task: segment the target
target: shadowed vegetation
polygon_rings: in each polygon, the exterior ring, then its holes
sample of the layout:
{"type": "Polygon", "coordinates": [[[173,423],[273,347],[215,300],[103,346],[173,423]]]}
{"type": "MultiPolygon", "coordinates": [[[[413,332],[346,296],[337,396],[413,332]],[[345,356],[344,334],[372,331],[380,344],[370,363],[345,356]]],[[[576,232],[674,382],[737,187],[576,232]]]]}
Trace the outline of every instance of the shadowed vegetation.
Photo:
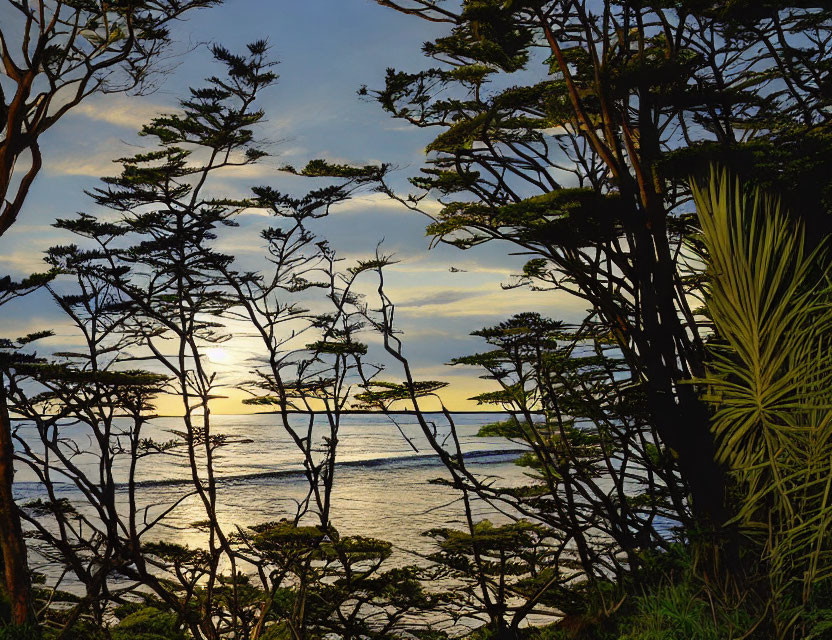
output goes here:
{"type": "MultiPolygon", "coordinates": [[[[264,183],[234,194],[221,179],[226,171],[263,160],[261,96],[277,79],[265,40],[253,41],[242,53],[211,47],[219,72],[141,129],[149,147],[119,161],[121,171],[88,192],[100,212],[61,217],[54,225],[72,239],[47,251],[45,272],[19,281],[0,279],[0,305],[41,289],[62,313],[80,345],[70,350],[50,349],[51,330],[0,341],[0,507],[5,585],[0,607],[0,639],[225,640],[443,640],[707,640],[822,639],[832,635],[832,384],[829,232],[830,9],[790,3],[521,0],[377,0],[400,13],[448,25],[448,32],[422,48],[433,68],[388,72],[383,89],[359,91],[395,118],[437,130],[411,195],[396,192],[388,164],[354,166],[322,159],[281,170],[294,191],[264,183]],[[473,332],[483,349],[447,363],[475,370],[486,383],[472,401],[506,414],[478,431],[516,452],[517,476],[507,480],[471,463],[453,413],[441,401],[447,382],[418,378],[385,279],[396,259],[377,245],[374,257],[345,261],[324,237],[330,210],[359,194],[380,193],[430,217],[428,236],[463,249],[500,239],[529,260],[509,286],[576,296],[587,305],[585,317],[568,322],[524,311],[473,332]],[[356,408],[387,414],[409,448],[422,453],[397,422],[396,411],[409,410],[438,469],[433,485],[455,496],[459,519],[424,531],[427,553],[345,529],[333,501],[338,485],[343,416],[356,408]],[[247,405],[270,408],[268,419],[294,456],[302,489],[263,521],[230,521],[222,512],[234,489],[221,476],[224,455],[244,455],[253,441],[216,421],[212,409],[229,385],[248,393],[247,405]],[[179,493],[155,494],[138,469],[164,459],[183,469],[179,493]],[[248,213],[260,213],[260,252],[238,257],[223,248],[248,213]],[[252,357],[229,373],[211,363],[211,349],[244,337],[252,357]],[[42,488],[37,498],[13,504],[11,458],[42,488]],[[180,407],[177,426],[151,438],[161,397],[180,407]],[[188,529],[191,544],[165,534],[169,525],[188,529]],[[190,525],[170,524],[187,503],[190,525]],[[26,558],[36,558],[44,573],[28,573],[26,558]]],[[[79,100],[106,86],[94,59],[125,72],[123,88],[145,81],[147,66],[170,37],[165,25],[183,10],[213,3],[57,3],[77,19],[57,50],[42,18],[13,2],[29,29],[39,30],[40,62],[29,65],[55,89],[63,65],[74,61],[79,100]]],[[[13,160],[28,148],[38,173],[37,134],[53,123],[38,111],[37,103],[15,97],[0,151],[13,160]]],[[[13,221],[28,190],[27,173],[0,215],[13,221]]],[[[23,89],[26,72],[3,55],[7,77],[23,89]]]]}

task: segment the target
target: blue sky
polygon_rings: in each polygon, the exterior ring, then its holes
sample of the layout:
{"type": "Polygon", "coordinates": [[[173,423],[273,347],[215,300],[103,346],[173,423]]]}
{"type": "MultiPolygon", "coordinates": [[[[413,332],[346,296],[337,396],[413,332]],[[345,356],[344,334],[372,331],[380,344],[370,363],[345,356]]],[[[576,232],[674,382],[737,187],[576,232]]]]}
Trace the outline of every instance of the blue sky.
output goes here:
{"type": "MultiPolygon", "coordinates": [[[[431,133],[392,119],[375,104],[357,98],[359,86],[380,87],[387,67],[416,71],[427,63],[420,53],[421,43],[442,33],[446,27],[406,17],[367,0],[308,0],[304,2],[228,0],[221,6],[193,14],[173,29],[179,55],[167,62],[177,67],[161,77],[157,91],[146,96],[96,96],[77,108],[43,138],[45,164],[17,224],[0,241],[0,272],[18,275],[38,269],[41,252],[51,245],[69,241],[65,234],[50,227],[52,220],[80,211],[96,212],[83,190],[95,187],[99,176],[114,173],[113,159],[132,153],[141,141],[134,132],[158,112],[172,109],[186,90],[217,70],[204,43],[215,42],[240,51],[247,42],[267,37],[278,64],[279,81],[260,101],[268,119],[261,132],[274,156],[255,169],[229,177],[221,187],[243,192],[251,185],[269,184],[279,188],[287,180],[273,170],[286,162],[299,166],[314,158],[353,163],[388,162],[400,167],[395,179],[399,185],[419,170],[431,133]]],[[[331,216],[321,230],[347,259],[369,256],[383,237],[385,250],[396,254],[400,261],[388,274],[389,294],[397,304],[409,355],[422,377],[447,379],[453,383],[446,400],[454,408],[472,407],[464,399],[483,388],[476,371],[443,367],[450,358],[477,350],[483,345],[467,333],[520,311],[537,310],[554,317],[576,319],[585,305],[554,294],[499,288],[523,263],[522,257],[506,255],[511,247],[495,244],[465,252],[444,245],[429,251],[424,218],[382,198],[371,196],[351,202],[331,216]],[[450,273],[451,265],[466,271],[450,273]]],[[[61,330],[60,314],[44,296],[36,296],[3,309],[2,335],[13,336],[44,328],[59,328],[53,346],[72,344],[72,335],[61,330]]],[[[243,219],[229,246],[243,252],[258,249],[257,221],[243,219]]],[[[234,403],[227,402],[220,410],[234,411],[234,403]]],[[[243,349],[231,341],[228,350],[243,349]]]]}

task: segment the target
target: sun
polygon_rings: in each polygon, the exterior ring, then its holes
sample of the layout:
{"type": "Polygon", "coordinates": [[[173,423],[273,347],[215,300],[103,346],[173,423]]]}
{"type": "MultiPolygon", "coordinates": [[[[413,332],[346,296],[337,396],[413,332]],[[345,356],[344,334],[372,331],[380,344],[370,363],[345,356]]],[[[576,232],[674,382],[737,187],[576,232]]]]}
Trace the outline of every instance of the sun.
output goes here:
{"type": "Polygon", "coordinates": [[[229,351],[221,347],[212,347],[205,350],[205,355],[210,362],[216,364],[228,364],[232,359],[229,351]]]}

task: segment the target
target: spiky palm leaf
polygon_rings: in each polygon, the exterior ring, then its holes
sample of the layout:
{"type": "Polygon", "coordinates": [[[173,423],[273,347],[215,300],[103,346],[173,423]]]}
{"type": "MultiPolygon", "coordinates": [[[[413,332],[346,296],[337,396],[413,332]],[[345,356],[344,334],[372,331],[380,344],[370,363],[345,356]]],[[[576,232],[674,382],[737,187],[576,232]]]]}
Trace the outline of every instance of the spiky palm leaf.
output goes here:
{"type": "Polygon", "coordinates": [[[714,170],[707,182],[692,184],[709,276],[705,300],[715,328],[706,380],[706,397],[714,406],[713,428],[718,440],[718,456],[736,475],[744,496],[735,520],[750,533],[758,535],[769,568],[772,590],[785,630],[792,625],[794,611],[786,602],[806,601],[813,583],[832,574],[832,547],[829,532],[832,521],[832,347],[829,336],[832,325],[832,307],[829,291],[829,271],[821,251],[805,252],[803,227],[783,213],[779,201],[758,191],[747,192],[737,180],[714,170]]]}

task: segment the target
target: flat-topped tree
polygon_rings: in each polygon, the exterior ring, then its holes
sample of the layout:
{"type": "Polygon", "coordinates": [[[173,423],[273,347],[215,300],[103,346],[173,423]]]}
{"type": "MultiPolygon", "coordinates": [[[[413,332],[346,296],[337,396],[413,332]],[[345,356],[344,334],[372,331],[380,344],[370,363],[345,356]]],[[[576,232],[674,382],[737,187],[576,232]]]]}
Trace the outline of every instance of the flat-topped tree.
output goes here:
{"type": "Polygon", "coordinates": [[[678,453],[680,469],[691,491],[693,508],[704,521],[724,522],[725,474],[716,463],[707,414],[689,380],[704,373],[701,325],[704,320],[689,307],[687,285],[679,261],[690,226],[688,177],[716,156],[769,187],[782,190],[795,212],[806,217],[816,240],[828,232],[832,185],[829,178],[829,79],[832,14],[828,8],[806,8],[801,3],[600,1],[592,4],[565,0],[467,0],[459,4],[425,0],[378,0],[379,4],[419,18],[448,24],[448,33],[423,47],[434,68],[413,72],[388,70],[385,88],[370,94],[393,116],[436,131],[422,176],[412,180],[421,191],[401,200],[414,209],[429,191],[445,204],[428,230],[440,239],[465,248],[494,239],[507,240],[533,256],[524,276],[537,287],[565,290],[587,300],[617,339],[635,375],[644,381],[651,418],[664,443],[678,453]]]}
{"type": "MultiPolygon", "coordinates": [[[[217,489],[214,465],[217,449],[234,441],[213,428],[210,402],[217,397],[219,380],[207,361],[205,349],[228,339],[224,319],[237,300],[228,294],[222,271],[234,258],[217,250],[214,243],[221,229],[236,226],[235,216],[255,202],[247,199],[218,197],[208,192],[215,187],[214,175],[223,169],[251,164],[266,155],[255,140],[254,129],[264,116],[255,103],[261,91],[276,81],[265,40],[251,43],[242,56],[215,45],[211,51],[225,73],[207,79],[205,87],[192,89],[177,113],[156,116],[141,132],[153,145],[145,152],[121,159],[122,171],[118,176],[103,178],[103,185],[89,193],[97,204],[110,211],[98,218],[85,214],[57,221],[56,226],[74,233],[81,248],[71,245],[49,250],[57,266],[96,278],[111,288],[132,312],[118,330],[133,340],[132,356],[155,367],[170,378],[166,391],[178,400],[184,428],[175,432],[187,461],[192,487],[204,512],[208,541],[205,592],[199,626],[190,629],[196,637],[217,638],[226,633],[211,616],[220,585],[219,566],[228,560],[234,577],[236,556],[216,517],[217,489]]],[[[150,574],[140,572],[134,577],[153,586],[150,574]]],[[[228,632],[237,635],[239,621],[232,617],[228,632]]],[[[233,578],[230,587],[236,598],[236,583],[233,578]]],[[[181,604],[182,614],[192,603],[181,604]]]]}
{"type": "MultiPolygon", "coordinates": [[[[18,220],[30,189],[42,166],[40,136],[59,122],[63,116],[94,93],[112,93],[139,90],[150,85],[154,64],[170,43],[170,24],[193,9],[218,4],[220,0],[18,0],[2,0],[0,6],[0,237],[18,220]]],[[[12,604],[12,619],[20,624],[29,616],[28,575],[23,542],[11,492],[13,451],[4,397],[0,392],[0,512],[4,521],[0,531],[0,543],[5,563],[5,587],[12,604]]]]}

